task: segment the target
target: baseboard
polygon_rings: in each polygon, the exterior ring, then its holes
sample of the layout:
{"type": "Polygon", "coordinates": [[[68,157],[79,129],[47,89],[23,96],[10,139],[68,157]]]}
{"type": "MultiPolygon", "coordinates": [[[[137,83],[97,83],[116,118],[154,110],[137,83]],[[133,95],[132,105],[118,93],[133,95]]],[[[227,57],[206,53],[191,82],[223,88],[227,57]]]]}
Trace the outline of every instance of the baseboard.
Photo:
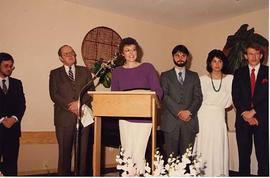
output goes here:
{"type": "Polygon", "coordinates": [[[26,171],[18,172],[18,176],[24,176],[39,175],[46,175],[55,174],[57,173],[57,169],[50,169],[46,170],[42,169],[44,170],[34,170],[26,171]]]}
{"type": "Polygon", "coordinates": [[[26,132],[22,132],[21,138],[20,139],[20,143],[23,144],[55,144],[57,143],[56,136],[54,131],[45,131],[41,132],[33,131],[28,131],[26,132]]]}

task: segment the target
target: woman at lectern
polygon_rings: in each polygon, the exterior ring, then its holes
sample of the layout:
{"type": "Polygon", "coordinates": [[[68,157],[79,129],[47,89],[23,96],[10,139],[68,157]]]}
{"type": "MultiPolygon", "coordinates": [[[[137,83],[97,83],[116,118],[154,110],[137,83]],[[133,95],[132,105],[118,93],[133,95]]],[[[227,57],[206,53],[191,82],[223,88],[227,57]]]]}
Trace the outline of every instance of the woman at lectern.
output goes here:
{"type": "MultiPolygon", "coordinates": [[[[157,73],[153,65],[149,63],[140,63],[139,60],[142,52],[140,47],[135,39],[128,37],[122,40],[119,46],[119,53],[124,57],[125,61],[124,65],[120,66],[116,68],[112,71],[112,78],[111,91],[121,91],[136,90],[141,89],[155,91],[157,96],[160,101],[164,93],[163,92],[159,80],[157,73]]],[[[151,132],[152,124],[150,120],[131,118],[119,119],[120,138],[122,147],[124,150],[126,155],[132,158],[134,163],[136,164],[138,174],[144,173],[145,154],[148,141],[151,132]]]]}

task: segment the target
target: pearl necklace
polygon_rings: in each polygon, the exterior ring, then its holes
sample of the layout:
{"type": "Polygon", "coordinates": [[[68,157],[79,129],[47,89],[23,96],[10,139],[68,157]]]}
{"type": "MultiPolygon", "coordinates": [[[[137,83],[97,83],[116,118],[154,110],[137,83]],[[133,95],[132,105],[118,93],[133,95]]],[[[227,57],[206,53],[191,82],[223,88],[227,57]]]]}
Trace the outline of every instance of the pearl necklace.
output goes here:
{"type": "Polygon", "coordinates": [[[221,88],[223,76],[223,74],[221,75],[221,79],[218,89],[215,88],[213,81],[212,74],[210,74],[212,86],[215,92],[219,92],[221,88]]]}

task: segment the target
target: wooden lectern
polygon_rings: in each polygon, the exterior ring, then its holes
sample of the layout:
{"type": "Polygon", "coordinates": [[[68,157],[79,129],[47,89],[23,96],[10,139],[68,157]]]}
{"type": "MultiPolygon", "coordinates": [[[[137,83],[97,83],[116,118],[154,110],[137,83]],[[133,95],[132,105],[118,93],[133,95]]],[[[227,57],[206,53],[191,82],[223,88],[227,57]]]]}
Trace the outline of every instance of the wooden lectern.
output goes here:
{"type": "Polygon", "coordinates": [[[102,91],[89,91],[88,93],[93,97],[92,106],[93,114],[95,118],[94,127],[94,137],[93,160],[93,176],[100,176],[100,165],[101,143],[101,116],[114,117],[135,117],[142,118],[149,117],[149,119],[152,119],[152,169],[153,171],[153,164],[156,145],[156,127],[157,107],[159,107],[158,101],[156,98],[155,92],[149,91],[112,91],[106,92],[102,91]]]}

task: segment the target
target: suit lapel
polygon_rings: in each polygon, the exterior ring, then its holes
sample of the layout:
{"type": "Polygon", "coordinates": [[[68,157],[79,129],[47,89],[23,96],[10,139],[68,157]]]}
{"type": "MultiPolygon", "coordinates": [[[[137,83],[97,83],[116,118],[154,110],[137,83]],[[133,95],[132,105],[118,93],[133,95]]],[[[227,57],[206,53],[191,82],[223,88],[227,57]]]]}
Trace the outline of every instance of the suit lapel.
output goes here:
{"type": "Polygon", "coordinates": [[[179,86],[180,86],[180,84],[177,78],[174,67],[172,70],[171,68],[169,75],[169,80],[174,84],[172,85],[179,86]]]}
{"type": "Polygon", "coordinates": [[[262,81],[265,75],[265,73],[264,75],[265,70],[263,70],[263,66],[261,65],[258,72],[256,81],[254,90],[254,94],[257,93],[256,91],[256,87],[257,89],[259,85],[262,81]]]}
{"type": "Polygon", "coordinates": [[[80,71],[78,66],[75,66],[75,82],[77,83],[79,81],[79,77],[77,76],[80,76],[80,72],[82,71],[80,71]]]}
{"type": "MultiPolygon", "coordinates": [[[[68,82],[68,83],[72,83],[72,81],[68,76],[65,70],[65,68],[63,65],[60,69],[61,78],[62,78],[68,82]]],[[[76,77],[75,76],[75,78],[76,78],[76,77]]]]}
{"type": "Polygon", "coordinates": [[[247,83],[246,87],[247,86],[248,97],[249,95],[251,98],[251,88],[250,77],[249,68],[247,65],[244,70],[243,77],[243,81],[247,83]]]}
{"type": "Polygon", "coordinates": [[[184,86],[190,83],[193,83],[191,82],[190,71],[186,69],[186,73],[184,82],[184,86]]]}

